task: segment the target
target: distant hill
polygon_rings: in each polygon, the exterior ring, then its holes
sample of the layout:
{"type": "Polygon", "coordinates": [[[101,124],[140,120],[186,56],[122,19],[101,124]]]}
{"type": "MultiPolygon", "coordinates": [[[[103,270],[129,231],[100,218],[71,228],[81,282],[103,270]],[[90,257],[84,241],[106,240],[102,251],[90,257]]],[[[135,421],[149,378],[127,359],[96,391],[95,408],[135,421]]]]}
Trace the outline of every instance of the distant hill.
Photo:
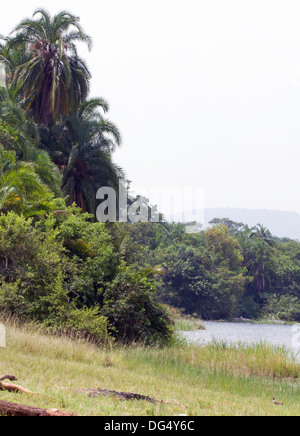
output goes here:
{"type": "MultiPolygon", "coordinates": [[[[234,221],[246,224],[250,227],[261,224],[268,228],[273,235],[281,238],[285,237],[300,240],[300,214],[293,212],[289,212],[274,210],[269,210],[261,209],[256,210],[228,208],[212,208],[210,209],[205,209],[204,214],[204,228],[208,227],[211,220],[215,218],[228,218],[234,221]]],[[[182,221],[183,217],[185,222],[195,221],[195,215],[191,212],[186,212],[183,214],[178,215],[175,219],[175,221],[182,221]]]]}
{"type": "Polygon", "coordinates": [[[293,212],[289,212],[274,210],[257,210],[241,209],[219,208],[214,208],[212,209],[206,209],[204,213],[205,220],[204,227],[208,226],[210,221],[214,218],[229,218],[233,221],[247,223],[249,227],[254,226],[259,223],[263,225],[269,229],[273,235],[281,238],[284,237],[300,240],[300,214],[293,212]]]}

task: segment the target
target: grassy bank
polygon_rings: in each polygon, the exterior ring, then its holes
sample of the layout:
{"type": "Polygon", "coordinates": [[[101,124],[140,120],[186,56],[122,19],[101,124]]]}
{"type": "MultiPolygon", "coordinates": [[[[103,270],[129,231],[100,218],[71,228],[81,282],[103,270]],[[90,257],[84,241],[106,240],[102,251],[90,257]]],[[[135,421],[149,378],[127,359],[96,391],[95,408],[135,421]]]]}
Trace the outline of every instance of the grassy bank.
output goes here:
{"type": "Polygon", "coordinates": [[[300,369],[299,365],[288,360],[283,349],[274,350],[266,346],[226,348],[223,344],[215,344],[201,348],[184,345],[161,349],[153,349],[141,347],[99,349],[91,344],[72,341],[66,338],[50,337],[24,327],[20,329],[12,325],[7,330],[7,348],[0,350],[0,373],[12,373],[18,377],[18,383],[41,395],[41,397],[34,397],[23,394],[0,392],[0,399],[48,408],[64,408],[78,415],[102,415],[106,416],[135,415],[166,415],[171,416],[176,414],[199,415],[300,415],[300,388],[299,383],[300,369]],[[111,390],[139,393],[164,401],[164,404],[154,404],[142,401],[121,401],[112,396],[89,398],[86,394],[76,392],[81,388],[105,388],[111,390]],[[283,402],[284,406],[274,406],[272,400],[273,396],[283,402]]]}
{"type": "Polygon", "coordinates": [[[184,314],[181,310],[174,307],[169,306],[165,305],[165,307],[167,310],[169,314],[170,318],[173,322],[175,331],[188,331],[201,330],[205,329],[205,328],[201,320],[198,318],[193,317],[188,315],[184,315],[184,314]]]}

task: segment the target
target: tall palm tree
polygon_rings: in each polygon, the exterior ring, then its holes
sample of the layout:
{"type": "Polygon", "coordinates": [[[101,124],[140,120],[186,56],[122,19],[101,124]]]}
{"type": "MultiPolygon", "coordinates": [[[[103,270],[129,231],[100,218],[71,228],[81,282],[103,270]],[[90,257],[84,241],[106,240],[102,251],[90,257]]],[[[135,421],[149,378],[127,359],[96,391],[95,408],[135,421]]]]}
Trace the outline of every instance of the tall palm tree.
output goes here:
{"type": "Polygon", "coordinates": [[[265,292],[270,281],[271,272],[273,271],[274,267],[274,253],[273,248],[266,244],[260,240],[258,240],[253,247],[252,257],[248,260],[248,268],[250,272],[254,279],[255,290],[259,293],[265,292]]]}
{"type": "Polygon", "coordinates": [[[250,228],[246,225],[244,230],[239,235],[239,242],[243,252],[244,264],[247,268],[249,273],[254,279],[252,284],[256,293],[261,293],[266,291],[270,279],[270,275],[274,267],[274,250],[275,244],[274,239],[270,231],[262,225],[258,224],[256,227],[250,228]]]}
{"type": "Polygon", "coordinates": [[[252,246],[253,241],[254,227],[250,228],[246,224],[241,232],[240,230],[237,234],[238,240],[241,247],[243,259],[243,266],[247,266],[252,255],[252,246]]]}
{"type": "Polygon", "coordinates": [[[118,190],[118,183],[119,179],[123,174],[121,169],[114,164],[111,157],[111,153],[115,148],[121,144],[121,136],[117,127],[109,121],[103,118],[100,107],[104,113],[108,110],[108,105],[104,99],[92,99],[85,102],[77,113],[70,116],[66,122],[65,133],[69,142],[70,153],[65,165],[63,165],[63,193],[69,197],[69,203],[75,203],[85,212],[89,212],[95,214],[96,206],[96,194],[98,189],[103,186],[107,186],[112,187],[118,190]]]}
{"type": "Polygon", "coordinates": [[[271,247],[274,247],[275,245],[275,241],[273,236],[269,230],[264,226],[260,224],[258,224],[254,230],[252,236],[263,242],[265,244],[271,247]]]}
{"type": "Polygon", "coordinates": [[[76,112],[88,94],[90,74],[85,63],[78,55],[76,48],[76,42],[81,41],[87,43],[90,49],[91,39],[83,30],[79,23],[79,18],[65,11],[51,17],[48,12],[42,9],[35,12],[32,19],[25,19],[15,28],[8,44],[9,48],[18,47],[24,47],[31,55],[30,59],[16,67],[13,77],[13,83],[17,87],[23,99],[24,108],[30,113],[36,123],[48,126],[54,123],[62,117],[67,116],[70,111],[76,112]]]}
{"type": "Polygon", "coordinates": [[[39,132],[41,139],[41,147],[48,152],[52,159],[60,169],[64,169],[68,165],[69,157],[76,141],[80,133],[80,129],[83,124],[88,127],[89,135],[95,143],[100,140],[103,149],[105,143],[107,149],[111,152],[121,144],[121,137],[117,127],[107,119],[104,119],[103,114],[109,110],[109,104],[102,98],[92,98],[84,102],[76,113],[72,113],[59,124],[56,124],[49,127],[43,126],[39,126],[39,132]]]}

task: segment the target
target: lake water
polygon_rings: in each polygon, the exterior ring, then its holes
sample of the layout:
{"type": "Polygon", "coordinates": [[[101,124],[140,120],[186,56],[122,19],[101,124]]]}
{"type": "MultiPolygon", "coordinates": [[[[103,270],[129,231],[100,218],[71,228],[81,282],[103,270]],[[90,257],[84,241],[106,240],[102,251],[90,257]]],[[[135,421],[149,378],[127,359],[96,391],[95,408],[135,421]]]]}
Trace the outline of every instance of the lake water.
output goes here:
{"type": "Polygon", "coordinates": [[[204,344],[214,341],[224,341],[229,344],[239,343],[249,343],[251,344],[265,342],[277,346],[284,346],[291,351],[298,361],[300,362],[300,325],[291,326],[285,325],[278,325],[225,322],[204,322],[205,330],[200,330],[185,332],[181,332],[181,334],[188,342],[193,343],[204,344]]]}

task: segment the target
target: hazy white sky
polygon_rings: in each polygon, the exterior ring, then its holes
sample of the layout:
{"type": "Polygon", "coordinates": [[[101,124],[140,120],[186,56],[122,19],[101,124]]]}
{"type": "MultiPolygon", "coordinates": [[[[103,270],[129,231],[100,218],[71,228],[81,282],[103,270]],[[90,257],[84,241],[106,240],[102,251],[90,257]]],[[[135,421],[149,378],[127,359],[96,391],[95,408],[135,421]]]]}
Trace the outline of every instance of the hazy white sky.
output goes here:
{"type": "Polygon", "coordinates": [[[48,2],[27,0],[26,2],[5,2],[1,9],[0,22],[0,33],[7,34],[23,18],[31,15],[36,8],[43,7],[54,13],[65,9],[81,17],[82,26],[93,39],[94,45],[91,53],[82,52],[87,61],[93,76],[91,95],[105,97],[112,106],[108,117],[119,126],[124,140],[122,148],[115,154],[115,161],[126,170],[127,177],[137,186],[152,186],[165,188],[170,186],[205,187],[205,207],[265,208],[300,212],[300,2],[296,0],[113,0],[84,1],[70,0],[48,2]]]}

